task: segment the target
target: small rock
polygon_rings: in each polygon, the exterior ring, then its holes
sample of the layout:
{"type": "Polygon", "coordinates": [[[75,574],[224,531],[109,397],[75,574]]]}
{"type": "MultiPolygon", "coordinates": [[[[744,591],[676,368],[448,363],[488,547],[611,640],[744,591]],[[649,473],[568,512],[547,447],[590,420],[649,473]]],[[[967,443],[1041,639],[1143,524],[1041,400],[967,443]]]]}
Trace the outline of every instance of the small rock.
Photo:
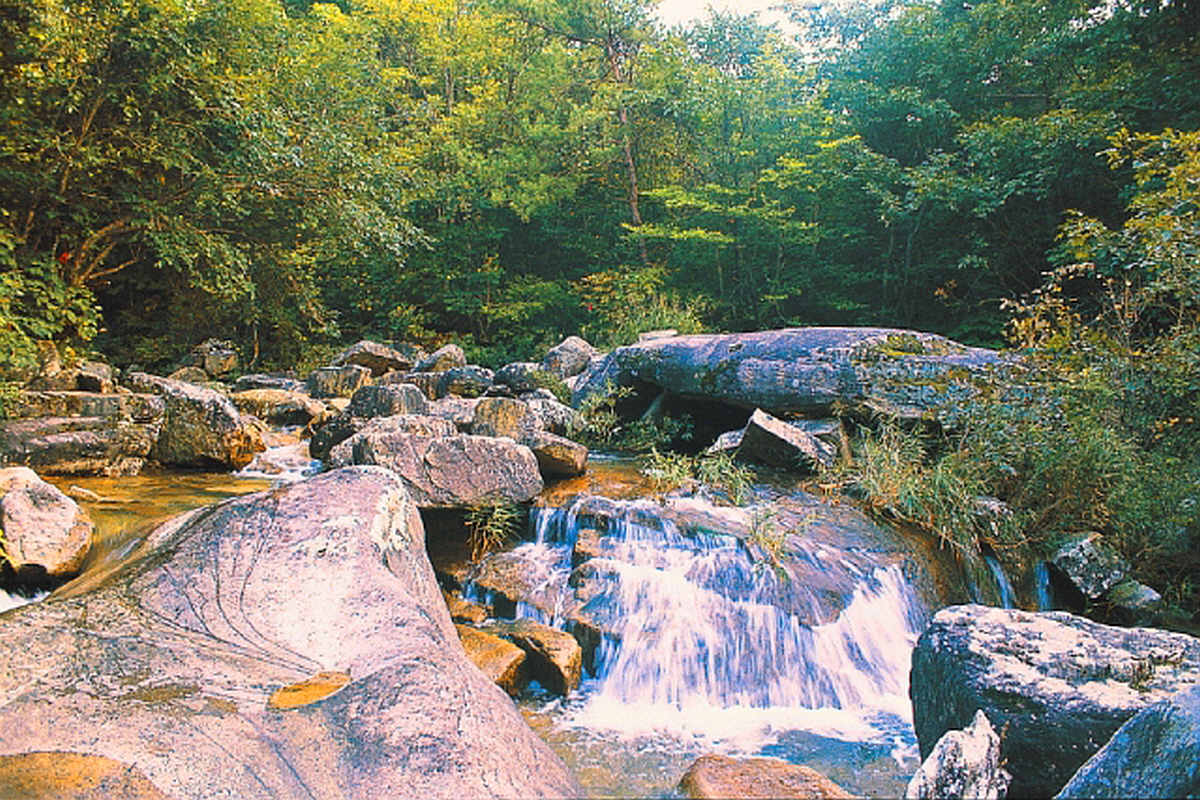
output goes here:
{"type": "Polygon", "coordinates": [[[295,378],[294,373],[278,374],[267,374],[255,373],[240,376],[233,384],[232,391],[234,393],[260,389],[272,389],[293,392],[307,391],[305,383],[295,378]]]}
{"type": "Polygon", "coordinates": [[[1011,776],[1000,767],[1000,740],[984,713],[979,710],[970,726],[962,730],[949,731],[941,737],[908,785],[905,797],[909,800],[952,800],[956,798],[974,798],[978,800],[998,800],[1005,797],[1011,776]]]}
{"type": "Polygon", "coordinates": [[[454,622],[472,625],[479,625],[487,621],[490,616],[488,609],[477,603],[467,600],[456,594],[445,594],[447,607],[454,622]]]}
{"type": "Polygon", "coordinates": [[[525,650],[513,643],[493,634],[462,624],[455,624],[456,631],[469,659],[489,679],[512,696],[518,695],[522,687],[522,668],[527,658],[525,650]]]}
{"type": "Polygon", "coordinates": [[[740,452],[771,465],[786,468],[813,469],[832,466],[837,460],[837,449],[817,436],[776,418],[758,408],[750,418],[743,432],[740,452]]]}
{"type": "Polygon", "coordinates": [[[509,639],[527,655],[526,665],[530,677],[536,680],[552,693],[565,696],[579,687],[582,676],[582,648],[572,635],[561,630],[526,619],[522,619],[512,622],[495,622],[488,628],[509,639]]]}
{"type": "Polygon", "coordinates": [[[515,362],[506,365],[497,371],[495,378],[497,384],[501,384],[508,387],[515,393],[531,392],[539,388],[538,375],[544,371],[540,364],[529,362],[515,362]]]}
{"type": "Polygon", "coordinates": [[[731,453],[740,448],[744,434],[744,429],[727,431],[719,435],[713,443],[704,452],[710,455],[722,453],[731,453]]]}
{"type": "Polygon", "coordinates": [[[331,363],[332,366],[359,365],[369,368],[373,377],[377,378],[391,371],[409,372],[422,357],[420,350],[412,345],[405,345],[395,348],[367,340],[362,340],[351,346],[338,355],[331,363]]]}
{"type": "Polygon", "coordinates": [[[547,478],[577,477],[586,474],[589,451],[586,447],[561,436],[542,431],[537,431],[523,438],[521,442],[532,450],[536,458],[542,475],[547,478]]]}
{"type": "Polygon", "coordinates": [[[707,755],[699,758],[691,765],[680,781],[680,789],[686,796],[695,800],[758,798],[785,798],[807,800],[853,798],[852,794],[813,769],[770,758],[749,758],[741,759],[718,755],[707,755]]]}
{"type": "Polygon", "coordinates": [[[1141,626],[1150,626],[1157,623],[1161,615],[1162,597],[1156,590],[1131,578],[1126,578],[1108,590],[1103,597],[1103,601],[1115,623],[1141,626]]]}
{"type": "Polygon", "coordinates": [[[428,410],[428,401],[419,388],[411,384],[402,383],[394,384],[362,387],[354,392],[346,411],[350,416],[370,418],[400,415],[425,415],[428,410]]]}
{"type": "Polygon", "coordinates": [[[577,411],[552,397],[523,395],[519,399],[524,402],[540,421],[543,429],[549,432],[562,436],[566,435],[577,422],[579,415],[577,411]]]}
{"type": "Polygon", "coordinates": [[[299,425],[306,425],[314,419],[322,416],[326,411],[326,406],[304,393],[279,389],[253,389],[231,393],[230,399],[240,412],[250,414],[271,424],[284,426],[299,425]]]}
{"type": "Polygon", "coordinates": [[[476,398],[444,397],[434,402],[429,406],[429,414],[453,422],[460,432],[467,433],[471,430],[474,421],[475,411],[482,399],[476,398]]]}
{"type": "Polygon", "coordinates": [[[511,438],[516,441],[521,441],[530,437],[541,429],[541,421],[525,403],[519,400],[506,398],[483,398],[476,404],[470,430],[473,435],[511,438]]]}
{"type": "Polygon", "coordinates": [[[1071,581],[1088,599],[1095,600],[1126,577],[1129,569],[1117,553],[1098,541],[1099,534],[1093,533],[1065,545],[1059,549],[1049,562],[1071,581]]]}
{"type": "Polygon", "coordinates": [[[210,380],[210,376],[200,367],[188,365],[180,368],[170,373],[167,377],[172,380],[184,382],[203,386],[210,380]]]}

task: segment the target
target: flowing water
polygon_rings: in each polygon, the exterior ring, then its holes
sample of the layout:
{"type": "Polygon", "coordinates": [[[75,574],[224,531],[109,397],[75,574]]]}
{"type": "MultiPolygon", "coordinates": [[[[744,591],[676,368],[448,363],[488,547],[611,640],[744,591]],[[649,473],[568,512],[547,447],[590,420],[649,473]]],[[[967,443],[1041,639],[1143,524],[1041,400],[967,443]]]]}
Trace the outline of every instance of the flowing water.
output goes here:
{"type": "MultiPolygon", "coordinates": [[[[622,500],[585,495],[562,507],[534,509],[531,519],[532,540],[497,558],[522,564],[533,579],[514,613],[571,630],[599,631],[600,642],[581,692],[566,701],[547,699],[525,703],[526,717],[576,770],[593,796],[660,796],[670,793],[690,761],[707,752],[774,756],[819,769],[855,793],[879,796],[900,795],[917,764],[907,688],[910,654],[928,609],[905,574],[906,557],[877,541],[882,532],[863,519],[812,497],[768,498],[761,506],[742,509],[714,506],[701,499],[622,500]]],[[[487,586],[476,583],[466,593],[486,602],[495,600],[487,586]]]]}

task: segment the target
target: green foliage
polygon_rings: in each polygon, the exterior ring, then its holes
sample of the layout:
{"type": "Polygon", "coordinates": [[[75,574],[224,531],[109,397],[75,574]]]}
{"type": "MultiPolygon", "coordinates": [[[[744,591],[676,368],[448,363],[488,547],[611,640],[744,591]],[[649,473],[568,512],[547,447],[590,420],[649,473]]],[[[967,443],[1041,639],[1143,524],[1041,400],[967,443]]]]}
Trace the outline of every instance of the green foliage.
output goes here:
{"type": "Polygon", "coordinates": [[[675,329],[681,334],[698,333],[704,329],[700,318],[704,304],[698,300],[686,300],[665,288],[665,273],[659,268],[621,269],[595,273],[582,279],[577,285],[589,311],[595,315],[593,320],[583,327],[583,336],[601,348],[621,346],[636,342],[640,333],[654,330],[675,329]]]}
{"type": "Polygon", "coordinates": [[[500,549],[507,542],[517,535],[522,518],[521,508],[509,501],[495,500],[473,505],[467,512],[466,521],[469,531],[469,543],[472,561],[478,562],[487,555],[500,549]]]}
{"type": "Polygon", "coordinates": [[[750,467],[735,462],[730,454],[723,453],[694,457],[672,452],[660,452],[653,446],[642,468],[643,474],[650,478],[653,489],[657,492],[668,492],[696,483],[724,496],[732,505],[743,506],[748,500],[755,474],[750,467]]]}

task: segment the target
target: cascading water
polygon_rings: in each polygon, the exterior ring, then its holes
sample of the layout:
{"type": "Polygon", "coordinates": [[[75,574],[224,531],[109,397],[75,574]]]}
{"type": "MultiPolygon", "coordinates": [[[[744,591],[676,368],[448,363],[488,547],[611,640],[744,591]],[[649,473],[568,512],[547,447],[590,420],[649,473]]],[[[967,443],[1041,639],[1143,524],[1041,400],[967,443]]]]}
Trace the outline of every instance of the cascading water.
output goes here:
{"type": "Polygon", "coordinates": [[[792,537],[787,558],[773,559],[757,551],[755,510],[709,507],[727,524],[699,525],[653,501],[615,501],[588,495],[562,509],[534,509],[531,527],[536,541],[519,546],[511,556],[533,565],[536,602],[519,606],[517,613],[570,629],[582,626],[599,630],[602,642],[594,660],[594,678],[571,708],[570,724],[643,736],[664,732],[743,752],[759,750],[787,730],[815,731],[825,736],[863,741],[885,737],[911,746],[907,690],[910,653],[927,613],[895,560],[882,559],[864,548],[840,547],[805,537],[792,537]]]}

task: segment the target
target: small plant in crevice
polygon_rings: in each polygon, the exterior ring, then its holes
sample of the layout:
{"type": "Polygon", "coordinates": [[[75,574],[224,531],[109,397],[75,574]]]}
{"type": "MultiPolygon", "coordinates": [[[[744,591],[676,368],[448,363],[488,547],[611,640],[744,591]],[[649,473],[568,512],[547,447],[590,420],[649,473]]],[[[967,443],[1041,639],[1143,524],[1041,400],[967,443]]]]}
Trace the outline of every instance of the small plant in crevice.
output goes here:
{"type": "Polygon", "coordinates": [[[746,504],[755,476],[754,470],[748,466],[736,463],[730,454],[724,453],[695,457],[669,452],[661,452],[652,447],[641,472],[651,479],[652,490],[660,493],[672,491],[694,482],[727,499],[730,504],[740,506],[746,504]]]}
{"type": "Polygon", "coordinates": [[[497,499],[477,503],[468,510],[466,517],[472,561],[478,562],[487,555],[500,549],[517,534],[522,516],[522,511],[517,505],[507,500],[497,499]]]}
{"type": "Polygon", "coordinates": [[[779,527],[777,523],[778,509],[768,507],[763,509],[756,509],[752,512],[747,540],[759,557],[755,564],[755,568],[761,568],[764,564],[769,566],[779,578],[786,578],[787,574],[782,562],[785,550],[788,531],[779,527]]]}
{"type": "Polygon", "coordinates": [[[567,436],[583,445],[597,449],[642,452],[677,441],[691,439],[692,421],[687,417],[675,418],[668,416],[624,422],[616,410],[617,403],[634,395],[633,388],[626,386],[617,386],[607,381],[601,390],[585,398],[580,405],[575,419],[569,427],[567,436]]]}

